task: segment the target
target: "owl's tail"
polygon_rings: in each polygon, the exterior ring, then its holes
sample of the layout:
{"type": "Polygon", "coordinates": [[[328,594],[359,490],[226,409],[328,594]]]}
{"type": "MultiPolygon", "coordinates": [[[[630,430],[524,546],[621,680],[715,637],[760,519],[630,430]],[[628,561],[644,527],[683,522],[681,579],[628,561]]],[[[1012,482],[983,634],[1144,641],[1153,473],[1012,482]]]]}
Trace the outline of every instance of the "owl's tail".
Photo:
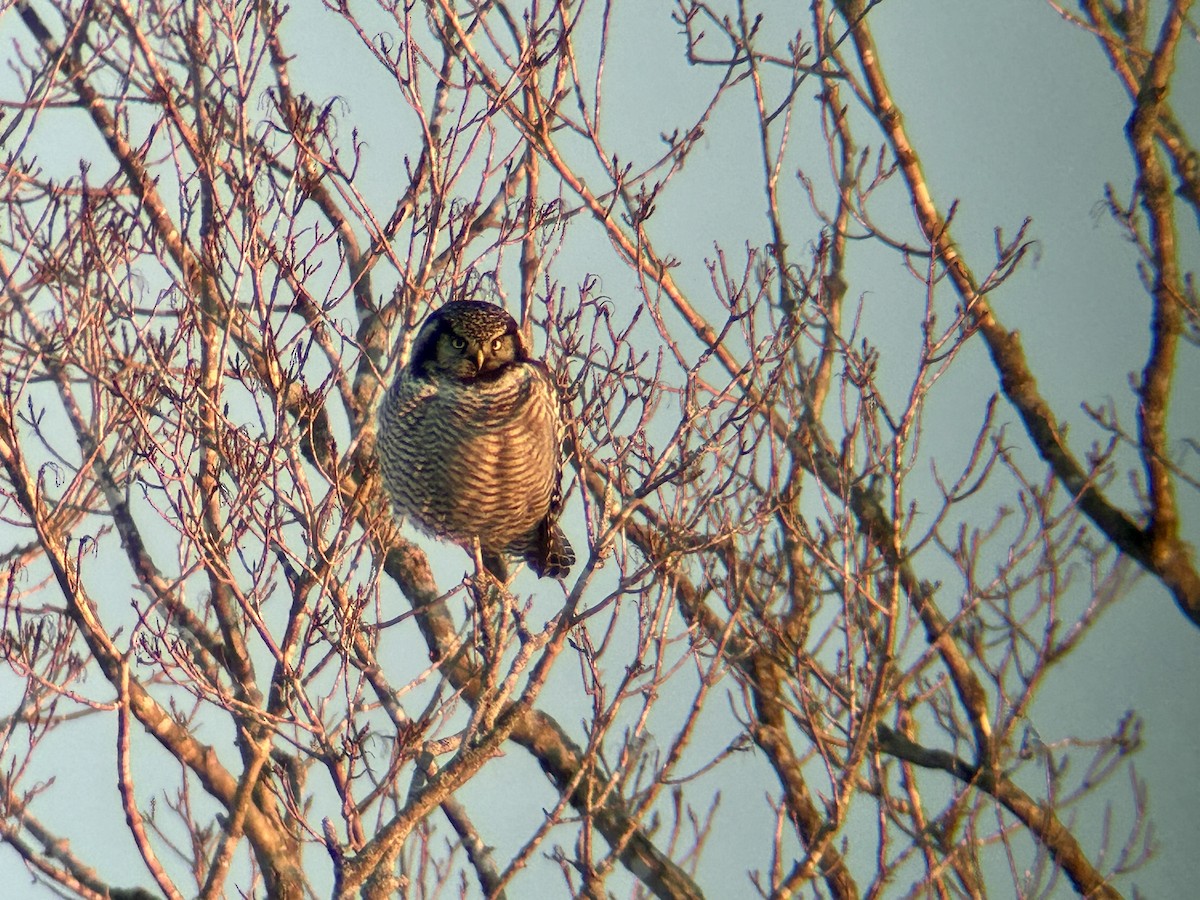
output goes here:
{"type": "Polygon", "coordinates": [[[540,577],[560,578],[566,576],[576,559],[572,546],[559,526],[548,517],[538,527],[536,539],[524,555],[526,561],[536,574],[540,577]]]}

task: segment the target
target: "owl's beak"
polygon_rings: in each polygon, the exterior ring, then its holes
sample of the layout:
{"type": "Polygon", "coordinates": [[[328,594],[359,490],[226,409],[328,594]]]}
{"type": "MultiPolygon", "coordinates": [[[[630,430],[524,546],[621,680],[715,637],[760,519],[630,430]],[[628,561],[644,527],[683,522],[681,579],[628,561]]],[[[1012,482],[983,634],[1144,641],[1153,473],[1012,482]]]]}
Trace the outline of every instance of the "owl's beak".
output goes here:
{"type": "Polygon", "coordinates": [[[483,347],[477,348],[476,355],[475,355],[477,367],[477,373],[482,372],[485,356],[485,351],[483,347]]]}

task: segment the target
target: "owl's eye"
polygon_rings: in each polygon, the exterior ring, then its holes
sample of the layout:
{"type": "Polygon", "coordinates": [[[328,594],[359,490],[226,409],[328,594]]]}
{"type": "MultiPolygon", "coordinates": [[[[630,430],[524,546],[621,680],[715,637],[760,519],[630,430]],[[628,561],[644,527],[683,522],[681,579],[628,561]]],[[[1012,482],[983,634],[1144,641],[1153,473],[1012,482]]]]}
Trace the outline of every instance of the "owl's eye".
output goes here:
{"type": "Polygon", "coordinates": [[[454,336],[451,340],[452,347],[456,350],[462,350],[466,348],[467,344],[466,339],[460,336],[454,336]]]}
{"type": "Polygon", "coordinates": [[[500,351],[504,343],[503,338],[497,337],[492,340],[491,345],[491,349],[494,353],[500,351]]]}

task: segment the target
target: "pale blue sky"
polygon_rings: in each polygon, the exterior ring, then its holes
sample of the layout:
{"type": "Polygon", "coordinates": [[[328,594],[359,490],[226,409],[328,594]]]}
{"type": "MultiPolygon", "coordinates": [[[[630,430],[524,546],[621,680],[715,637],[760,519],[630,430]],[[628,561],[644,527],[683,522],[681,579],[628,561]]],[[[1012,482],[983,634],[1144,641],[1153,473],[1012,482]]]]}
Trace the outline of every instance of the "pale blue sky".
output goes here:
{"type": "MultiPolygon", "coordinates": [[[[1043,2],[991,3],[978,0],[888,0],[871,14],[883,64],[940,206],[959,200],[954,235],[978,272],[988,269],[995,225],[1011,234],[1028,215],[1039,250],[995,300],[998,316],[1021,333],[1041,387],[1081,449],[1097,434],[1078,406],[1112,399],[1129,416],[1129,373],[1140,368],[1147,341],[1147,298],[1137,281],[1132,248],[1100,207],[1106,181],[1128,195],[1131,166],[1122,128],[1129,107],[1094,38],[1068,25],[1043,2]]],[[[1155,897],[1177,896],[1195,883],[1194,849],[1200,841],[1200,632],[1186,622],[1160,584],[1143,577],[1048,684],[1029,718],[1047,743],[1069,734],[1100,737],[1130,708],[1145,717],[1144,748],[1137,756],[1138,773],[1147,782],[1158,853],[1148,866],[1121,887],[1155,897]]],[[[660,250],[679,258],[678,283],[697,297],[707,296],[705,262],[718,242],[732,254],[769,238],[761,206],[761,164],[749,137],[752,119],[745,86],[718,114],[679,181],[667,191],[650,226],[660,250]]],[[[658,133],[690,124],[719,73],[686,65],[670,2],[617,3],[607,64],[605,133],[626,159],[644,165],[662,151],[658,133]]],[[[296,7],[286,29],[297,86],[322,99],[336,93],[346,98],[346,118],[366,141],[359,190],[385,214],[402,153],[415,152],[411,121],[354,43],[355,37],[332,17],[296,7]]],[[[762,780],[762,767],[740,763],[724,770],[722,813],[698,878],[709,897],[745,895],[745,873],[730,861],[763,854],[765,797],[777,789],[762,780]]],[[[920,309],[920,288],[892,255],[862,249],[850,262],[851,296],[864,296],[864,319],[879,333],[910,336],[920,309]]],[[[975,424],[982,401],[998,388],[980,349],[956,376],[954,399],[940,398],[926,424],[926,443],[959,448],[964,418],[975,424]]],[[[562,279],[596,273],[614,302],[636,302],[636,283],[583,228],[566,242],[556,273],[562,279]]],[[[469,788],[464,799],[483,807],[513,786],[535,785],[540,801],[524,810],[524,832],[553,799],[541,776],[521,754],[510,754],[469,788]]],[[[122,826],[106,793],[87,789],[98,778],[111,779],[112,765],[79,767],[79,748],[63,741],[58,778],[75,784],[61,815],[103,808],[115,830],[122,826]]],[[[800,103],[794,124],[792,162],[823,176],[820,142],[811,104],[800,103]]],[[[785,217],[798,235],[810,236],[812,217],[794,179],[784,179],[785,217]]],[[[1183,46],[1176,85],[1200,91],[1200,55],[1194,38],[1183,46]]],[[[564,725],[574,728],[585,710],[567,682],[550,686],[564,725]]],[[[88,143],[64,142],[47,150],[46,159],[71,175],[88,143]]],[[[796,3],[764,1],[766,31],[794,21],[796,3]]],[[[1176,384],[1181,399],[1200,379],[1196,354],[1183,352],[1176,384]]],[[[1197,433],[1197,408],[1181,400],[1175,409],[1175,440],[1197,433]]],[[[1030,464],[1035,458],[1012,411],[1001,403],[1012,447],[1030,464]]],[[[1179,92],[1175,108],[1193,137],[1200,132],[1200,109],[1179,92]]],[[[0,884],[21,884],[25,878],[12,853],[0,849],[0,884]]],[[[899,196],[896,206],[879,210],[890,224],[913,233],[912,217],[899,196]]],[[[1179,218],[1193,264],[1200,255],[1194,220],[1179,218]]],[[[881,364],[904,391],[904,350],[881,364]]],[[[1184,494],[1185,529],[1195,536],[1200,502],[1184,494]]],[[[78,837],[80,851],[109,845],[106,830],[78,837]]],[[[11,11],[0,15],[0,37],[21,27],[11,11]]],[[[1084,835],[1098,827],[1098,808],[1093,821],[1077,823],[1084,835]]],[[[461,572],[463,561],[450,555],[446,571],[461,572]]],[[[129,853],[125,836],[109,853],[129,853]]],[[[381,275],[376,291],[392,288],[381,275]]],[[[556,891],[562,882],[547,869],[556,891]]]]}

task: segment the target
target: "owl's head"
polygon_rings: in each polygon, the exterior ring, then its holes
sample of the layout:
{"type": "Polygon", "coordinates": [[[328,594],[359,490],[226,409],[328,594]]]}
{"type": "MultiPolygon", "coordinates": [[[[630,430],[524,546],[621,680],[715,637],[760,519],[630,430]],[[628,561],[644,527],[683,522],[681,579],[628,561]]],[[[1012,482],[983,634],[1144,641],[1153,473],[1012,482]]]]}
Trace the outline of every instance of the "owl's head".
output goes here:
{"type": "Polygon", "coordinates": [[[511,363],[528,361],[529,357],[516,322],[502,307],[479,301],[454,301],[444,305],[428,317],[422,326],[414,343],[409,368],[417,377],[450,377],[463,381],[494,377],[511,363]]]}

